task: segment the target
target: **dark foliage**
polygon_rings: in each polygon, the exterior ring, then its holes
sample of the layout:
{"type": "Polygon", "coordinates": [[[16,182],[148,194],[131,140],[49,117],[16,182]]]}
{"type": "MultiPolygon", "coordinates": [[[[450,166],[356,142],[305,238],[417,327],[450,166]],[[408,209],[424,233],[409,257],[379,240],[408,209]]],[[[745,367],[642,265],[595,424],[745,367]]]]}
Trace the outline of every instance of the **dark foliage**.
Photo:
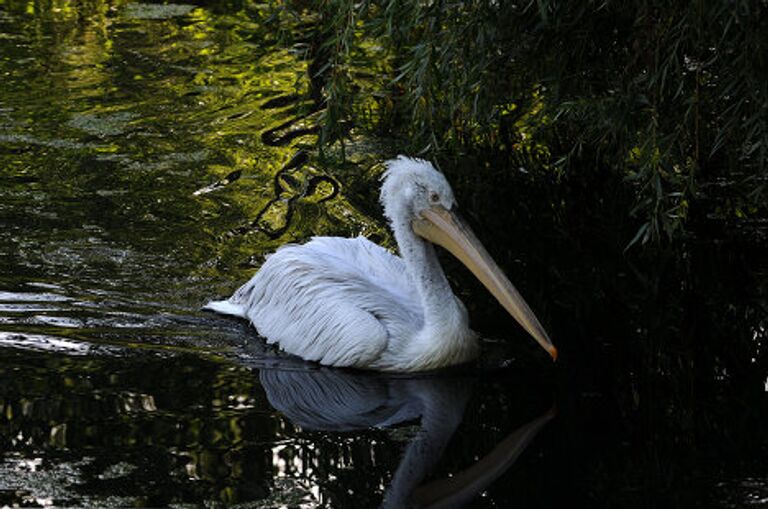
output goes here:
{"type": "Polygon", "coordinates": [[[715,220],[730,226],[764,218],[768,161],[768,9],[766,2],[683,2],[678,0],[630,2],[568,2],[541,0],[535,2],[367,1],[333,0],[314,4],[317,35],[310,48],[312,80],[325,106],[322,146],[344,141],[351,125],[400,137],[402,149],[434,158],[459,153],[510,152],[517,158],[523,153],[541,175],[553,172],[590,181],[608,174],[625,182],[634,197],[623,210],[636,218],[636,233],[626,239],[629,244],[680,240],[699,227],[698,221],[715,220]]]}

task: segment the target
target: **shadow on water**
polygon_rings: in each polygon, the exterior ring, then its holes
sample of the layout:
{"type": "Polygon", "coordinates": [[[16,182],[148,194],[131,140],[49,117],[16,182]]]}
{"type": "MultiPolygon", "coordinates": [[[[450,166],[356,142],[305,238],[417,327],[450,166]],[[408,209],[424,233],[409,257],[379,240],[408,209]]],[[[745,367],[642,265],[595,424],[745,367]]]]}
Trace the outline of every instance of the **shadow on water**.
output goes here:
{"type": "Polygon", "coordinates": [[[549,367],[515,324],[450,256],[443,262],[477,329],[488,337],[482,366],[413,379],[319,369],[267,349],[246,324],[198,312],[201,303],[232,293],[277,246],[317,235],[362,235],[393,246],[376,204],[380,158],[392,155],[386,141],[355,138],[346,146],[349,163],[323,164],[310,149],[317,137],[317,84],[307,83],[306,39],[286,50],[278,44],[270,9],[247,2],[180,4],[0,0],[0,340],[0,505],[77,506],[402,507],[408,498],[425,506],[540,507],[563,505],[598,507],[743,507],[768,501],[765,422],[768,418],[768,273],[764,230],[749,232],[710,223],[705,214],[679,252],[635,255],[622,252],[634,227],[623,214],[621,186],[600,177],[534,179],[514,161],[468,158],[442,164],[474,229],[542,319],[562,354],[557,367],[549,367]]]}

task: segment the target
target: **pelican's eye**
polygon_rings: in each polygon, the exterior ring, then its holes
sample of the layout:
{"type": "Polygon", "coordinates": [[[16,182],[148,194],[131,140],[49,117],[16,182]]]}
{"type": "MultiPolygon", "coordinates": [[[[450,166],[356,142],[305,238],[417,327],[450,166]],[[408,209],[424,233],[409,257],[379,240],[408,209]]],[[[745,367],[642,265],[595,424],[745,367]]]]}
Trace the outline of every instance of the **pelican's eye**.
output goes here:
{"type": "Polygon", "coordinates": [[[429,198],[431,202],[435,204],[439,202],[440,201],[440,197],[438,193],[433,191],[430,194],[429,198]]]}

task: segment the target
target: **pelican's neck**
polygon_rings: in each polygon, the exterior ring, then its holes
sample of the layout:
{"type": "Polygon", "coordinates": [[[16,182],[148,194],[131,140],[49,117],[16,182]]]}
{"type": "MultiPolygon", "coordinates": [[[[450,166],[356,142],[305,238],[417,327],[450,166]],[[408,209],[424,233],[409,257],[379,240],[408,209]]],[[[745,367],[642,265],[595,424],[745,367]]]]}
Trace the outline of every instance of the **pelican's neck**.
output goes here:
{"type": "Polygon", "coordinates": [[[414,499],[415,490],[424,480],[444,453],[445,448],[461,422],[471,393],[471,381],[464,379],[429,379],[409,380],[403,387],[407,389],[408,401],[420,404],[421,429],[408,445],[393,477],[390,487],[385,494],[382,508],[422,507],[419,500],[414,499]]]}
{"type": "Polygon", "coordinates": [[[457,314],[458,302],[452,291],[451,287],[439,262],[434,246],[429,242],[415,234],[408,220],[393,222],[393,228],[401,256],[405,263],[410,277],[415,283],[421,298],[424,315],[425,326],[451,323],[457,314]]]}

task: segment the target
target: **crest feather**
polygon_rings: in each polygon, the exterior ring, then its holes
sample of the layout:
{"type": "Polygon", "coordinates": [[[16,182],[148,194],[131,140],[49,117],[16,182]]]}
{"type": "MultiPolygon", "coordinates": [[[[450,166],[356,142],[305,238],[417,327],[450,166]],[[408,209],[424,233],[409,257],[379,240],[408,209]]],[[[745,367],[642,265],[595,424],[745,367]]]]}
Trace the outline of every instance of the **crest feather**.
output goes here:
{"type": "Polygon", "coordinates": [[[380,202],[384,208],[385,214],[391,217],[390,213],[394,197],[403,195],[408,192],[409,185],[411,184],[421,176],[426,180],[435,173],[441,176],[443,175],[428,161],[401,155],[396,158],[385,162],[386,169],[383,173],[381,177],[382,182],[380,198],[380,202]]]}

